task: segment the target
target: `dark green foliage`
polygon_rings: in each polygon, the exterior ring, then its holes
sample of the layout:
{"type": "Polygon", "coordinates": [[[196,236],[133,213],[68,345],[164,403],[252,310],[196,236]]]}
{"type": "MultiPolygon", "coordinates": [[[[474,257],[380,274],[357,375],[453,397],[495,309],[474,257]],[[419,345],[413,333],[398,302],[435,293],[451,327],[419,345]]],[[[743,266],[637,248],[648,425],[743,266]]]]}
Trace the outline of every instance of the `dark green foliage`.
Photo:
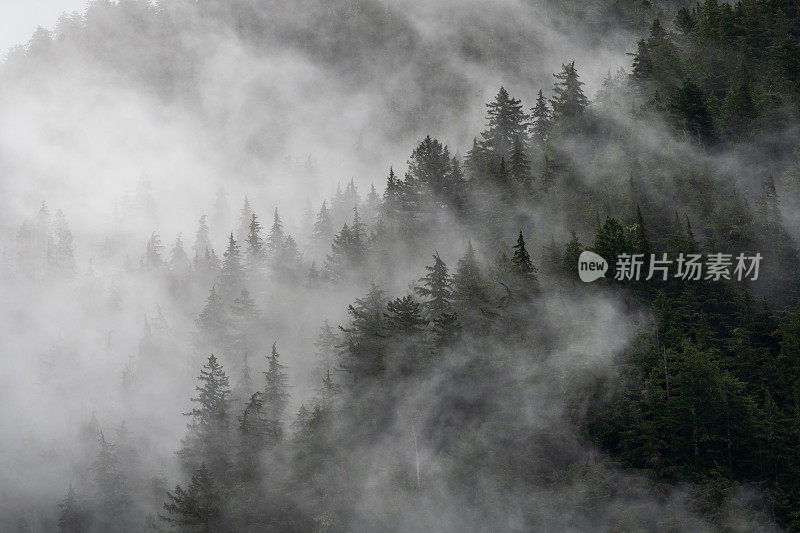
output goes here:
{"type": "Polygon", "coordinates": [[[523,110],[521,101],[510,96],[504,87],[501,87],[493,101],[487,104],[487,130],[482,133],[483,145],[494,155],[499,158],[508,159],[514,147],[514,143],[518,142],[524,145],[527,138],[528,117],[523,110]]]}
{"type": "Polygon", "coordinates": [[[588,109],[588,99],[584,94],[582,89],[583,83],[578,78],[578,74],[574,62],[562,65],[562,71],[554,75],[557,80],[553,88],[553,97],[551,101],[554,121],[569,130],[581,129],[582,120],[588,109]]]}
{"type": "Polygon", "coordinates": [[[433,255],[434,261],[433,265],[425,267],[428,272],[427,275],[419,280],[422,285],[416,288],[416,292],[421,296],[427,298],[424,305],[428,316],[431,320],[440,314],[449,311],[452,306],[452,294],[451,290],[452,282],[448,269],[446,265],[439,256],[438,252],[433,255]]]}
{"type": "Polygon", "coordinates": [[[205,465],[201,465],[192,476],[189,486],[185,490],[178,484],[173,492],[167,492],[168,500],[164,505],[164,510],[168,513],[161,516],[162,520],[186,528],[188,527],[198,531],[211,532],[216,530],[222,513],[222,504],[221,497],[209,470],[205,465]]]}

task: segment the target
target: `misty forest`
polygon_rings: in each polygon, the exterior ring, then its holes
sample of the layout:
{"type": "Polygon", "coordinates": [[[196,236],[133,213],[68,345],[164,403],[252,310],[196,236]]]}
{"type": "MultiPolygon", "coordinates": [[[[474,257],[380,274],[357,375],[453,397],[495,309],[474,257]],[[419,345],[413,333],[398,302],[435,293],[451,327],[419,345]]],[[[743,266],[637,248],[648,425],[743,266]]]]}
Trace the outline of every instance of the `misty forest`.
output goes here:
{"type": "Polygon", "coordinates": [[[7,51],[0,67],[0,505],[0,530],[24,532],[268,531],[283,532],[650,531],[800,531],[800,9],[795,0],[513,0],[483,3],[476,0],[95,0],[7,51]],[[757,279],[613,279],[619,254],[744,253],[764,256],[757,279]],[[609,260],[609,272],[592,284],[578,279],[578,257],[588,249],[609,260]]]}

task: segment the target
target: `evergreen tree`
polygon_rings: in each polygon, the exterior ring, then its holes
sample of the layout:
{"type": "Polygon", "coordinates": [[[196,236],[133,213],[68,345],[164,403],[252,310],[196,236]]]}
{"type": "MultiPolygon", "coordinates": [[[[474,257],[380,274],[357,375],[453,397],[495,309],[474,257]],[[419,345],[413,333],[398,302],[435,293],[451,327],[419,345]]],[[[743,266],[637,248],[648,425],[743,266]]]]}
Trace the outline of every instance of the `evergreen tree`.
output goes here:
{"type": "Polygon", "coordinates": [[[161,255],[163,248],[160,238],[154,231],[147,243],[145,255],[145,266],[150,270],[157,270],[161,268],[163,264],[163,261],[161,255]]]}
{"type": "Polygon", "coordinates": [[[226,298],[238,293],[242,289],[244,282],[244,273],[241,262],[239,246],[234,237],[232,232],[229,237],[229,243],[227,248],[223,255],[223,261],[220,273],[220,281],[221,293],[226,298]]]}
{"type": "Polygon", "coordinates": [[[170,252],[170,267],[172,272],[180,275],[185,273],[188,271],[190,262],[188,256],[185,251],[180,233],[176,238],[175,242],[170,252]]]}
{"type": "Polygon", "coordinates": [[[361,390],[362,386],[382,377],[386,368],[385,351],[386,326],[385,322],[386,302],[383,292],[372,282],[369,292],[365,297],[357,299],[348,308],[350,322],[347,327],[341,328],[344,335],[344,348],[340,365],[352,378],[354,388],[357,392],[361,390]]]}
{"type": "Polygon", "coordinates": [[[543,96],[541,88],[537,96],[536,104],[531,110],[531,116],[532,120],[531,127],[531,133],[533,138],[539,143],[543,143],[547,140],[551,124],[551,115],[545,98],[543,96]]]}
{"type": "Polygon", "coordinates": [[[184,415],[190,417],[189,433],[185,439],[179,455],[188,469],[192,470],[206,464],[216,478],[222,479],[229,466],[228,451],[229,408],[230,398],[229,379],[215,356],[212,353],[203,367],[198,378],[200,384],[196,386],[197,396],[190,400],[198,405],[184,415]]]}
{"type": "Polygon", "coordinates": [[[246,262],[248,269],[252,275],[258,275],[263,267],[265,260],[266,252],[263,240],[261,236],[261,226],[255,213],[251,213],[246,240],[246,262]]]}
{"type": "Polygon", "coordinates": [[[501,87],[494,100],[486,105],[487,109],[487,130],[481,134],[486,148],[498,157],[508,159],[513,148],[515,140],[519,139],[524,143],[527,138],[528,117],[524,112],[520,100],[511,97],[503,86],[501,87]]]}
{"type": "Polygon", "coordinates": [[[432,320],[440,314],[444,312],[449,312],[452,308],[452,294],[451,290],[452,284],[452,280],[449,275],[448,268],[437,252],[433,254],[434,264],[426,267],[428,274],[419,280],[422,286],[416,288],[416,292],[421,296],[428,299],[424,304],[428,317],[432,320]]]}
{"type": "Polygon", "coordinates": [[[461,315],[475,317],[480,308],[486,305],[489,299],[487,284],[475,255],[475,251],[470,240],[464,255],[458,262],[452,281],[452,300],[461,315]]]}
{"type": "Polygon", "coordinates": [[[70,485],[65,497],[59,504],[58,527],[59,533],[83,533],[89,529],[90,523],[88,514],[79,500],[78,496],[72,485],[70,485]]]}
{"type": "Polygon", "coordinates": [[[186,490],[177,484],[174,491],[167,494],[167,502],[163,505],[167,515],[159,515],[162,520],[185,529],[207,532],[217,531],[222,512],[222,499],[214,481],[211,471],[203,464],[193,474],[189,485],[186,490]]]}
{"type": "Polygon", "coordinates": [[[282,433],[281,428],[289,398],[288,389],[288,377],[285,372],[285,367],[279,361],[279,355],[276,347],[276,343],[273,343],[270,355],[267,356],[268,368],[264,373],[265,377],[265,384],[262,396],[264,411],[267,419],[272,426],[276,428],[275,435],[279,439],[282,433]]]}
{"type": "Polygon", "coordinates": [[[565,126],[569,131],[580,127],[580,122],[588,110],[588,100],[582,89],[583,82],[579,81],[574,61],[568,64],[563,64],[561,72],[554,75],[557,80],[554,85],[553,92],[554,96],[551,100],[554,120],[565,126]]]}
{"type": "Polygon", "coordinates": [[[370,183],[370,189],[366,197],[364,205],[364,217],[366,221],[366,224],[371,226],[375,224],[379,215],[381,207],[381,200],[375,188],[374,183],[370,183]]]}
{"type": "Polygon", "coordinates": [[[281,219],[276,208],[274,212],[274,216],[273,223],[266,241],[266,249],[268,257],[274,259],[280,251],[285,241],[285,236],[281,219]]]}
{"type": "Polygon", "coordinates": [[[252,219],[253,211],[251,207],[247,196],[245,196],[242,208],[240,212],[239,223],[235,236],[236,242],[246,242],[249,234],[249,229],[252,219]]]}
{"type": "Polygon", "coordinates": [[[95,498],[98,510],[97,517],[98,526],[102,529],[107,530],[124,527],[128,503],[128,498],[125,477],[122,471],[116,445],[109,442],[105,439],[103,432],[99,430],[98,443],[98,452],[96,458],[92,464],[92,470],[94,477],[95,498]]]}
{"type": "Polygon", "coordinates": [[[202,214],[199,220],[199,225],[196,233],[195,242],[192,248],[195,253],[195,262],[212,248],[210,237],[210,232],[206,222],[206,215],[202,214]]]}
{"type": "Polygon", "coordinates": [[[514,141],[513,147],[510,155],[508,167],[509,176],[514,184],[518,186],[529,187],[531,178],[530,162],[526,153],[526,149],[521,138],[517,137],[514,141]]]}
{"type": "Polygon", "coordinates": [[[524,238],[521,230],[520,230],[516,244],[513,248],[513,255],[511,258],[511,264],[516,274],[522,278],[535,283],[536,281],[536,274],[538,270],[533,264],[529,254],[526,249],[524,238]]]}
{"type": "Polygon", "coordinates": [[[300,252],[296,242],[291,235],[287,235],[275,263],[276,272],[281,279],[294,281],[298,281],[300,273],[302,269],[302,253],[300,252]]]}
{"type": "Polygon", "coordinates": [[[632,253],[639,254],[644,254],[645,261],[649,260],[651,249],[648,237],[647,232],[641,212],[640,207],[637,205],[636,219],[634,223],[629,229],[629,235],[628,240],[632,253]]]}
{"type": "Polygon", "coordinates": [[[314,223],[312,234],[314,240],[318,243],[327,242],[332,238],[334,233],[332,217],[325,200],[322,205],[314,223]]]}
{"type": "Polygon", "coordinates": [[[218,295],[215,284],[211,289],[201,312],[195,322],[198,329],[204,342],[223,343],[227,338],[228,319],[222,298],[218,295]]]}
{"type": "Polygon", "coordinates": [[[616,266],[617,256],[622,253],[627,253],[629,249],[629,245],[627,237],[622,227],[616,219],[608,217],[604,223],[597,231],[592,250],[603,257],[609,264],[609,272],[612,273],[616,272],[616,266]]]}

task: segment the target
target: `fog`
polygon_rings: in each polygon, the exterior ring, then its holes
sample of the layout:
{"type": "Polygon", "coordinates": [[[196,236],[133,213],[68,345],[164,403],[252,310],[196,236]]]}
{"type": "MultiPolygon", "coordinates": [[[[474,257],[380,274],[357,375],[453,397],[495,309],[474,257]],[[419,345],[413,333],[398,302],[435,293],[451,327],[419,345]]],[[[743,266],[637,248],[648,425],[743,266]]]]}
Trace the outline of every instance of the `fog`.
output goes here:
{"type": "MultiPolygon", "coordinates": [[[[452,270],[472,238],[482,266],[490,266],[498,248],[449,213],[441,215],[439,229],[410,244],[389,246],[384,259],[333,285],[304,281],[313,261],[322,269],[331,243],[314,241],[306,210],[314,215],[352,180],[363,201],[372,183],[382,196],[390,167],[402,177],[412,150],[429,134],[462,159],[485,124],[486,106],[502,85],[530,110],[540,89],[550,97],[554,73],[573,60],[592,99],[607,73],[629,68],[641,24],[593,18],[600,5],[558,7],[555,2],[402,1],[280,2],[205,2],[121,0],[63,16],[58,23],[9,52],[0,74],[0,237],[3,305],[0,309],[0,529],[11,530],[23,519],[31,531],[55,531],[59,504],[70,486],[91,503],[97,428],[133,456],[125,468],[130,506],[121,529],[140,532],[164,510],[151,480],[164,478],[167,489],[192,478],[177,459],[202,364],[215,351],[235,388],[247,363],[255,383],[260,383],[274,341],[290,379],[285,435],[292,437],[291,421],[301,404],[310,409],[319,396],[320,369],[315,344],[323,320],[347,327],[349,306],[375,283],[393,299],[417,287],[436,251],[452,270]],[[294,279],[266,275],[247,286],[261,313],[250,333],[251,351],[220,348],[201,339],[196,321],[218,276],[166,263],[178,235],[191,262],[199,217],[207,215],[213,248],[221,261],[231,232],[237,237],[244,197],[268,233],[276,210],[304,256],[294,279]],[[51,268],[54,219],[62,211],[74,241],[74,268],[51,268]],[[161,236],[164,267],[148,269],[146,247],[153,234],[161,236]],[[26,245],[22,224],[46,228],[26,245]],[[123,421],[129,436],[118,436],[123,421]]],[[[582,434],[574,420],[593,402],[608,402],[619,393],[620,358],[648,335],[652,317],[621,294],[552,285],[515,316],[527,331],[517,345],[504,344],[479,331],[466,331],[468,341],[447,349],[424,376],[392,385],[392,419],[356,449],[343,441],[336,464],[319,467],[319,477],[347,475],[347,489],[329,497],[346,502],[348,523],[337,522],[334,530],[369,531],[594,530],[598,527],[712,529],[686,501],[690,488],[662,486],[616,465],[582,434]],[[486,401],[501,418],[476,430],[494,454],[515,456],[511,442],[519,439],[540,467],[527,481],[502,483],[480,470],[469,491],[457,482],[456,464],[484,461],[452,446],[463,403],[486,401]],[[458,380],[490,354],[493,362],[482,390],[458,380]],[[602,382],[600,397],[584,398],[575,387],[602,382]],[[565,475],[567,464],[584,474],[565,475]],[[608,503],[592,504],[598,492],[608,503]]],[[[586,138],[576,137],[564,148],[584,187],[613,187],[627,181],[632,151],[644,162],[664,148],[665,126],[636,124],[637,140],[599,161],[586,138]]],[[[542,262],[542,246],[553,237],[563,243],[574,229],[588,242],[587,228],[609,213],[588,206],[581,220],[561,208],[570,198],[532,208],[513,208],[514,217],[486,231],[512,245],[523,226],[536,265],[542,262]]],[[[707,165],[713,175],[733,175],[751,199],[763,174],[785,168],[788,151],[765,168],[754,147],[709,154],[692,145],[676,143],[671,160],[707,165]]],[[[732,496],[723,521],[733,530],[750,530],[763,517],[736,502],[760,500],[756,489],[732,496]]],[[[275,480],[289,479],[294,468],[284,449],[259,458],[275,480]]],[[[298,490],[279,499],[290,508],[304,509],[313,496],[298,490]]],[[[343,427],[359,427],[356,415],[342,416],[343,427]]],[[[688,201],[662,208],[692,212],[688,201]]],[[[643,184],[649,198],[659,192],[643,184]]]]}

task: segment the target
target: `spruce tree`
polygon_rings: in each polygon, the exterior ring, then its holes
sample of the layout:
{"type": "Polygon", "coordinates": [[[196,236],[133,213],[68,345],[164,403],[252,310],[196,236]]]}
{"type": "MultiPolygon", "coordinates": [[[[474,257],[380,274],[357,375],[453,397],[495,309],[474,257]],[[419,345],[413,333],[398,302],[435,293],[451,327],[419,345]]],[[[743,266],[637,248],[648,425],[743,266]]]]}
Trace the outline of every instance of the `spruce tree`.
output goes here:
{"type": "Polygon", "coordinates": [[[521,101],[510,96],[504,87],[501,87],[493,101],[487,104],[487,130],[482,133],[483,141],[486,147],[496,156],[508,159],[513,148],[515,139],[520,139],[524,142],[527,138],[528,116],[524,113],[521,101]]]}
{"type": "Polygon", "coordinates": [[[554,96],[551,100],[554,120],[565,125],[568,130],[573,130],[580,127],[580,123],[588,108],[588,100],[582,89],[583,82],[579,81],[574,62],[562,65],[562,72],[553,75],[557,80],[554,85],[553,92],[554,96]]]}
{"type": "Polygon", "coordinates": [[[220,273],[220,286],[223,297],[229,298],[236,294],[243,288],[244,280],[244,271],[241,263],[240,250],[239,246],[234,237],[232,232],[229,237],[229,243],[227,248],[223,255],[223,261],[220,273]]]}
{"type": "Polygon", "coordinates": [[[222,499],[211,472],[204,463],[193,474],[189,486],[185,490],[178,484],[173,492],[168,492],[164,509],[167,514],[158,516],[163,520],[187,530],[195,530],[209,533],[218,530],[219,520],[222,513],[222,499]]]}
{"type": "Polygon", "coordinates": [[[477,320],[480,308],[486,306],[489,300],[488,286],[475,255],[475,251],[470,240],[464,255],[457,263],[452,282],[452,300],[460,315],[471,321],[477,320]]]}
{"type": "Polygon", "coordinates": [[[251,207],[247,196],[245,196],[242,208],[240,212],[239,223],[235,236],[237,242],[246,242],[249,232],[249,228],[253,211],[251,207]]]}
{"type": "Polygon", "coordinates": [[[275,341],[272,346],[271,353],[267,356],[268,368],[264,373],[265,379],[265,383],[262,396],[264,413],[271,426],[275,428],[274,432],[278,439],[282,433],[281,429],[289,396],[288,391],[288,377],[285,372],[285,366],[279,362],[279,356],[275,341]]]}
{"type": "Polygon", "coordinates": [[[81,503],[74,488],[70,485],[64,499],[59,503],[58,528],[59,533],[83,533],[89,529],[90,524],[88,514],[81,503]]]}
{"type": "Polygon", "coordinates": [[[191,470],[205,464],[218,479],[222,479],[230,464],[228,456],[230,390],[228,377],[215,356],[211,354],[201,371],[198,379],[200,383],[195,388],[197,395],[190,400],[197,405],[184,415],[190,417],[189,432],[184,440],[179,456],[183,459],[185,467],[191,470]]]}
{"type": "Polygon", "coordinates": [[[188,255],[186,254],[180,233],[176,238],[176,239],[170,252],[170,260],[169,265],[173,273],[181,275],[187,272],[190,264],[188,255]]]}
{"type": "Polygon", "coordinates": [[[511,258],[511,264],[516,274],[521,277],[527,280],[536,281],[536,274],[538,270],[533,264],[529,254],[526,249],[524,238],[521,230],[520,230],[517,241],[513,249],[513,255],[511,258]]]}
{"type": "Polygon", "coordinates": [[[315,242],[319,243],[328,242],[333,237],[334,231],[332,217],[325,200],[322,205],[313,226],[312,235],[315,242]]]}
{"type": "Polygon", "coordinates": [[[261,225],[255,213],[251,213],[246,240],[246,265],[251,274],[256,276],[260,274],[264,265],[266,256],[266,252],[263,240],[261,236],[261,225]]]}
{"type": "Polygon", "coordinates": [[[274,212],[273,224],[268,235],[266,242],[266,250],[269,258],[274,259],[280,251],[284,243],[285,237],[283,226],[281,219],[276,208],[274,212]]]}
{"type": "Polygon", "coordinates": [[[547,139],[551,125],[551,115],[545,98],[543,96],[541,88],[537,96],[536,104],[531,110],[531,116],[532,120],[531,127],[531,132],[533,139],[540,143],[544,143],[547,139]]]}
{"type": "Polygon", "coordinates": [[[451,290],[452,284],[452,280],[449,275],[448,268],[437,252],[433,254],[434,264],[426,267],[428,274],[419,280],[422,286],[416,288],[416,293],[428,299],[424,304],[428,317],[432,320],[440,314],[444,312],[449,312],[452,308],[452,294],[451,290]]]}
{"type": "Polygon", "coordinates": [[[195,254],[195,262],[197,262],[198,258],[202,258],[206,252],[212,248],[210,237],[210,232],[206,222],[206,215],[204,214],[200,216],[198,228],[196,233],[195,242],[192,248],[195,254]]]}

